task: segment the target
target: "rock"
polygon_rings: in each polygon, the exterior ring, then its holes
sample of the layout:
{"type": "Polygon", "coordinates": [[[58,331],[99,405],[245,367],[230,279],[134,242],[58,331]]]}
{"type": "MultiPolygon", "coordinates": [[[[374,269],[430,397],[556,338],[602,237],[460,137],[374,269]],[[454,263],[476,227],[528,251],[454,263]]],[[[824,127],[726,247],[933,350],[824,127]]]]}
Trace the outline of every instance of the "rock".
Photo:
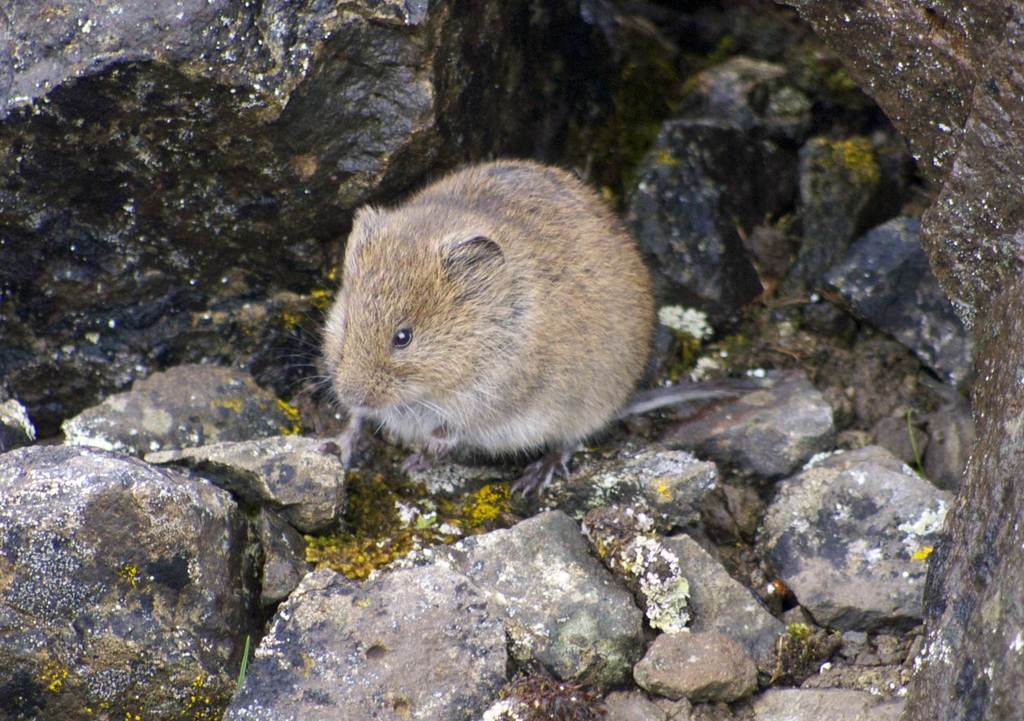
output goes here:
{"type": "Polygon", "coordinates": [[[213,366],[185,365],[155,374],[133,384],[130,391],[114,395],[65,422],[63,428],[67,443],[104,449],[140,456],[152,451],[200,446],[221,441],[238,441],[298,431],[294,410],[257,385],[248,374],[234,369],[213,366]]]}
{"type": "Polygon", "coordinates": [[[0,402],[0,454],[21,447],[32,444],[36,438],[36,431],[23,405],[14,399],[8,399],[0,402]]]}
{"type": "Polygon", "coordinates": [[[320,290],[358,204],[392,199],[434,172],[471,159],[511,154],[544,157],[560,143],[572,107],[589,82],[576,68],[590,68],[591,39],[572,0],[555,0],[536,13],[528,0],[491,0],[465,8],[455,2],[278,0],[247,4],[226,0],[157,5],[141,0],[125,0],[109,6],[81,0],[42,0],[3,15],[0,66],[0,173],[5,243],[0,245],[1,373],[48,436],[57,430],[61,420],[160,368],[207,359],[229,366],[256,346],[246,339],[222,339],[213,355],[206,344],[190,347],[203,315],[284,289],[320,290]]]}
{"type": "Polygon", "coordinates": [[[901,216],[876,227],[857,240],[844,257],[825,277],[827,283],[837,289],[856,314],[877,328],[890,334],[913,351],[917,357],[945,380],[958,384],[967,378],[971,365],[971,344],[966,330],[929,269],[928,260],[920,243],[920,220],[901,216]]]}
{"type": "Polygon", "coordinates": [[[975,439],[975,428],[969,407],[962,401],[956,401],[945,405],[923,418],[930,440],[924,455],[925,474],[937,487],[956,493],[959,489],[975,439]]]}
{"type": "Polygon", "coordinates": [[[742,472],[769,479],[775,479],[790,474],[815,453],[831,449],[834,441],[834,431],[831,408],[802,372],[770,373],[771,386],[747,393],[734,400],[721,401],[697,415],[671,427],[661,439],[668,445],[686,448],[742,472]]]}
{"type": "Polygon", "coordinates": [[[731,577],[720,563],[688,536],[681,534],[664,540],[665,546],[679,558],[679,565],[689,582],[689,606],[692,617],[690,627],[694,632],[717,631],[728,636],[742,645],[762,669],[770,668],[777,637],[785,631],[784,626],[765,609],[749,589],[731,577]]]}
{"type": "Polygon", "coordinates": [[[887,450],[898,459],[912,468],[917,468],[923,462],[929,443],[929,436],[921,429],[912,416],[909,423],[905,415],[901,417],[889,416],[880,420],[872,430],[875,444],[887,450]]]}
{"type": "Polygon", "coordinates": [[[554,485],[546,495],[546,503],[576,517],[582,517],[588,510],[613,505],[629,506],[648,514],[658,528],[669,529],[696,525],[700,519],[700,501],[703,496],[717,486],[718,472],[714,463],[699,460],[687,451],[668,449],[658,445],[625,444],[610,456],[586,456],[577,463],[569,480],[554,485]]]}
{"type": "Polygon", "coordinates": [[[673,699],[686,698],[692,702],[709,701],[731,702],[750,694],[757,688],[757,670],[753,661],[742,647],[730,638],[714,631],[704,632],[660,634],[651,645],[643,659],[634,666],[634,676],[638,685],[650,692],[673,699]]]}
{"type": "Polygon", "coordinates": [[[442,721],[471,721],[478,718],[505,681],[507,658],[501,614],[464,576],[437,565],[389,572],[373,582],[355,583],[327,569],[309,573],[278,611],[269,630],[256,651],[244,684],[228,708],[224,721],[249,721],[331,717],[337,721],[409,718],[442,721]]]}
{"type": "Polygon", "coordinates": [[[294,436],[274,436],[251,441],[225,442],[177,451],[162,451],[145,455],[147,463],[183,465],[200,476],[232,493],[248,504],[264,506],[277,510],[286,521],[303,533],[322,532],[337,524],[345,509],[345,469],[336,455],[319,451],[323,440],[294,436]]]}
{"type": "Polygon", "coordinates": [[[817,287],[822,274],[842,258],[849,244],[855,237],[865,219],[864,213],[882,185],[881,169],[874,149],[868,137],[853,137],[839,140],[817,137],[810,140],[800,149],[799,160],[800,215],[803,226],[803,242],[788,281],[795,287],[817,287]]]}
{"type": "Polygon", "coordinates": [[[510,528],[464,539],[450,549],[452,567],[465,574],[504,617],[511,655],[520,663],[532,661],[543,665],[561,679],[579,681],[602,689],[624,681],[642,650],[642,615],[625,588],[618,584],[591,554],[577,524],[558,511],[539,514],[510,528]]]}
{"type": "Polygon", "coordinates": [[[899,721],[903,701],[885,701],[865,691],[839,689],[819,690],[789,689],[769,689],[753,701],[753,721],[820,721],[825,718],[831,721],[899,721]]]}
{"type": "Polygon", "coordinates": [[[605,721],[690,721],[691,704],[685,699],[674,701],[669,699],[659,698],[653,700],[641,691],[617,691],[608,695],[604,700],[605,714],[605,721]]]}
{"type": "Polygon", "coordinates": [[[786,82],[786,68],[781,65],[743,56],[735,56],[698,73],[693,77],[689,94],[683,101],[681,112],[691,117],[704,117],[728,120],[747,130],[756,128],[767,130],[770,136],[792,141],[801,141],[810,127],[812,103],[802,92],[786,82]]]}
{"type": "Polygon", "coordinates": [[[921,622],[923,584],[927,567],[925,561],[938,540],[952,496],[933,487],[885,450],[873,445],[861,450],[834,454],[780,484],[778,496],[769,507],[758,542],[758,548],[818,624],[844,630],[907,629],[921,622]]]}
{"type": "Polygon", "coordinates": [[[753,489],[729,484],[720,484],[701,499],[701,517],[702,525],[707,534],[718,543],[728,544],[741,542],[752,543],[765,508],[765,504],[753,489]]]}
{"type": "Polygon", "coordinates": [[[274,512],[261,508],[256,521],[256,534],[263,557],[262,572],[260,580],[260,603],[262,607],[271,607],[286,599],[306,574],[311,570],[311,566],[305,561],[305,543],[300,535],[274,512]]]}
{"type": "Polygon", "coordinates": [[[185,715],[218,715],[233,691],[245,634],[255,634],[256,600],[253,590],[245,519],[227,493],[209,484],[102,451],[61,445],[25,447],[0,456],[0,597],[0,628],[18,631],[0,633],[0,697],[8,718],[82,719],[82,709],[116,709],[115,715],[144,713],[146,718],[171,720],[185,715]]]}
{"type": "Polygon", "coordinates": [[[678,119],[664,123],[654,146],[643,159],[637,174],[637,182],[629,202],[627,223],[656,270],[654,281],[664,299],[701,308],[717,319],[726,317],[762,291],[756,273],[744,250],[736,227],[750,229],[783,212],[790,205],[794,190],[789,181],[793,176],[793,157],[775,144],[728,121],[713,119],[678,119]]]}

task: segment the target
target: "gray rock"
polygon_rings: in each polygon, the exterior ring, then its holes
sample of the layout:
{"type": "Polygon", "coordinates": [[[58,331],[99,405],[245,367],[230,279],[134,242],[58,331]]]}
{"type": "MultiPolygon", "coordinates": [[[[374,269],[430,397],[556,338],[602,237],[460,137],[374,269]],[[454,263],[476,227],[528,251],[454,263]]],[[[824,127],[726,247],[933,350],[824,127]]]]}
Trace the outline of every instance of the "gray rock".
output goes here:
{"type": "Polygon", "coordinates": [[[226,442],[177,451],[163,451],[146,454],[145,459],[149,463],[182,465],[237,496],[247,503],[266,506],[277,510],[287,522],[304,533],[321,532],[336,524],[345,511],[345,469],[335,454],[319,452],[323,440],[296,436],[275,436],[252,441],[226,442]]]}
{"type": "Polygon", "coordinates": [[[855,313],[877,328],[890,334],[910,349],[942,378],[955,384],[963,381],[969,375],[971,364],[971,344],[966,330],[932,274],[920,238],[920,220],[901,216],[874,228],[854,243],[840,263],[827,273],[825,281],[837,289],[855,313]]]}
{"type": "Polygon", "coordinates": [[[545,503],[580,518],[589,510],[611,505],[622,505],[640,509],[649,514],[657,527],[667,529],[696,525],[700,519],[700,502],[703,496],[717,486],[718,472],[714,463],[699,460],[687,451],[669,449],[656,445],[625,444],[610,456],[588,455],[578,461],[568,482],[554,484],[545,497],[545,503]]]}
{"type": "Polygon", "coordinates": [[[903,701],[887,701],[864,691],[837,689],[818,690],[804,689],[769,689],[753,701],[753,721],[850,721],[898,721],[903,705],[903,701]]]}
{"type": "Polygon", "coordinates": [[[924,467],[926,476],[938,487],[955,493],[960,488],[961,482],[975,439],[975,427],[970,409],[965,402],[953,402],[945,405],[923,419],[929,435],[929,441],[924,457],[924,467]]]}
{"type": "Polygon", "coordinates": [[[0,606],[0,628],[18,630],[0,634],[0,695],[8,718],[82,719],[82,708],[115,709],[119,719],[129,709],[153,719],[177,719],[185,712],[218,714],[232,692],[245,634],[253,634],[256,602],[252,589],[245,519],[227,493],[207,483],[102,451],[66,446],[35,446],[0,455],[0,606]]]}
{"type": "Polygon", "coordinates": [[[791,204],[794,157],[769,140],[765,140],[724,119],[677,119],[664,123],[654,146],[645,157],[637,173],[637,183],[631,195],[627,222],[656,271],[654,278],[660,296],[701,308],[718,318],[729,315],[762,291],[758,277],[742,246],[737,227],[752,228],[783,212],[791,204]]]}
{"type": "Polygon", "coordinates": [[[927,568],[925,561],[938,540],[952,496],[935,488],[882,448],[871,446],[860,450],[835,454],[780,484],[778,495],[767,511],[757,548],[819,624],[845,630],[906,629],[921,623],[923,586],[927,568]]]}
{"type": "Polygon", "coordinates": [[[662,698],[656,699],[650,699],[643,691],[617,691],[610,694],[604,699],[605,714],[604,721],[690,721],[691,704],[685,699],[674,701],[662,698]]]}
{"type": "Polygon", "coordinates": [[[260,604],[264,607],[271,607],[287,598],[303,578],[312,568],[305,560],[305,544],[301,536],[277,514],[266,509],[261,509],[256,520],[256,532],[263,559],[260,583],[260,604]]]}
{"type": "Polygon", "coordinates": [[[927,452],[930,440],[928,435],[921,428],[918,421],[922,418],[912,415],[909,424],[906,415],[900,416],[888,416],[880,420],[872,429],[874,444],[886,449],[898,459],[909,466],[916,469],[922,464],[927,452]]]}
{"type": "Polygon", "coordinates": [[[238,441],[298,431],[295,417],[286,412],[287,407],[272,394],[256,385],[249,374],[230,368],[200,365],[177,366],[134,383],[130,391],[114,395],[65,422],[63,428],[67,443],[121,452],[139,456],[160,450],[193,447],[224,441],[238,441]]]}
{"type": "Polygon", "coordinates": [[[519,662],[535,661],[543,665],[560,678],[577,680],[603,689],[628,679],[632,665],[642,653],[642,614],[628,593],[591,554],[577,524],[563,513],[555,511],[537,515],[512,527],[465,539],[451,548],[451,564],[467,576],[503,614],[512,656],[519,662]]]}
{"type": "MultiPolygon", "coordinates": [[[[465,7],[451,0],[262,1],[186,0],[172,4],[133,0],[101,5],[90,0],[35,0],[28,6],[0,3],[0,176],[17,180],[0,188],[6,243],[0,245],[0,324],[4,377],[48,436],[58,429],[60,421],[161,367],[211,359],[231,365],[257,346],[240,331],[219,339],[197,328],[227,307],[286,288],[334,289],[321,274],[338,254],[356,205],[390,200],[440,168],[482,157],[514,154],[543,157],[561,137],[582,80],[563,54],[587,57],[590,37],[571,0],[554,0],[535,13],[529,0],[492,0],[465,7]]],[[[290,353],[266,353],[254,361],[262,365],[282,365],[290,353]]],[[[277,316],[266,327],[291,321],[277,316]]]]}
{"type": "Polygon", "coordinates": [[[690,628],[697,632],[714,630],[726,635],[741,644],[755,660],[760,668],[769,670],[778,636],[785,632],[785,627],[755,597],[749,589],[731,577],[720,563],[688,536],[678,535],[664,540],[665,545],[678,557],[680,567],[688,580],[690,593],[689,605],[692,617],[690,628]]]}
{"type": "Polygon", "coordinates": [[[478,718],[505,681],[507,659],[505,638],[500,612],[461,575],[436,565],[390,572],[376,580],[359,584],[326,569],[310,573],[281,607],[255,653],[244,684],[228,708],[224,721],[293,721],[328,717],[334,721],[412,718],[439,721],[471,721],[478,718]]]}
{"type": "Polygon", "coordinates": [[[753,661],[742,647],[727,636],[714,631],[702,632],[687,632],[659,635],[648,649],[644,657],[634,668],[634,677],[639,686],[650,692],[673,699],[686,698],[693,702],[716,701],[732,702],[750,694],[757,688],[757,670],[753,661]]]}
{"type": "Polygon", "coordinates": [[[8,399],[0,402],[0,453],[28,445],[34,442],[36,438],[36,431],[23,405],[14,399],[8,399]]]}
{"type": "Polygon", "coordinates": [[[767,479],[776,479],[790,474],[814,454],[831,449],[835,438],[831,409],[820,392],[813,387],[802,372],[791,371],[769,374],[773,382],[771,386],[747,393],[734,400],[725,400],[670,428],[661,439],[667,444],[688,449],[728,467],[767,479]]]}

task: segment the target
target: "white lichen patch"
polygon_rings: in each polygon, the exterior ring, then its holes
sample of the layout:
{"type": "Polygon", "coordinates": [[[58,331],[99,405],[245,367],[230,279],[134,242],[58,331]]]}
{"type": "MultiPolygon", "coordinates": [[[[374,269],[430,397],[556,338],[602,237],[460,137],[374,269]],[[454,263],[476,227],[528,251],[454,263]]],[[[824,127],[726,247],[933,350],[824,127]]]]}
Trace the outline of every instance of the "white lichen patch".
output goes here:
{"type": "Polygon", "coordinates": [[[912,555],[918,552],[923,545],[922,536],[930,536],[939,533],[944,525],[947,509],[945,501],[939,500],[935,508],[924,508],[916,519],[899,524],[898,530],[907,535],[901,540],[907,553],[912,555]]]}
{"type": "Polygon", "coordinates": [[[490,706],[484,713],[482,717],[482,721],[523,721],[527,710],[523,704],[518,699],[512,698],[508,698],[499,700],[490,706]]]}
{"type": "Polygon", "coordinates": [[[652,536],[639,536],[622,550],[620,558],[623,568],[629,575],[637,579],[640,591],[645,599],[645,613],[652,628],[668,633],[682,632],[691,618],[688,610],[689,594],[689,584],[679,567],[678,557],[656,538],[652,536]]]}
{"type": "Polygon", "coordinates": [[[672,329],[689,335],[698,340],[705,340],[711,337],[714,332],[705,313],[700,310],[674,305],[659,307],[658,318],[660,323],[672,329]]]}

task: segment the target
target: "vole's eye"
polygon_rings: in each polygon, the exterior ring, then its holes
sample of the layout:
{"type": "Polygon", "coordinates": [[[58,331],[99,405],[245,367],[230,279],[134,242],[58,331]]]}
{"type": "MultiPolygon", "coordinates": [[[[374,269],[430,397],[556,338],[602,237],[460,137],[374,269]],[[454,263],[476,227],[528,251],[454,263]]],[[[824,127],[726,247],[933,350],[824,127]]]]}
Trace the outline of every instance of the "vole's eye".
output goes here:
{"type": "Polygon", "coordinates": [[[412,330],[408,328],[402,328],[395,333],[392,339],[393,346],[396,348],[402,348],[408,346],[412,338],[412,330]]]}

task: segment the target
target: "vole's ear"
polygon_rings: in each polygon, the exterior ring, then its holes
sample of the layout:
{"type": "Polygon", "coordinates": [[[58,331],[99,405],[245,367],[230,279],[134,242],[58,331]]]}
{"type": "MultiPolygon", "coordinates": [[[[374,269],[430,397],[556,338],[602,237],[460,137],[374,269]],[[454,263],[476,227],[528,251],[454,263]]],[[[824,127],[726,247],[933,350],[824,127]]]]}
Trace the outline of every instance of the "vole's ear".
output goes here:
{"type": "Polygon", "coordinates": [[[361,207],[355,212],[350,233],[346,241],[345,254],[345,260],[346,266],[354,264],[357,255],[357,251],[372,234],[379,228],[382,215],[376,208],[368,205],[361,207]]]}
{"type": "Polygon", "coordinates": [[[442,267],[447,274],[458,277],[469,277],[492,272],[504,263],[504,255],[500,246],[490,238],[476,233],[451,237],[442,246],[442,267]]]}

